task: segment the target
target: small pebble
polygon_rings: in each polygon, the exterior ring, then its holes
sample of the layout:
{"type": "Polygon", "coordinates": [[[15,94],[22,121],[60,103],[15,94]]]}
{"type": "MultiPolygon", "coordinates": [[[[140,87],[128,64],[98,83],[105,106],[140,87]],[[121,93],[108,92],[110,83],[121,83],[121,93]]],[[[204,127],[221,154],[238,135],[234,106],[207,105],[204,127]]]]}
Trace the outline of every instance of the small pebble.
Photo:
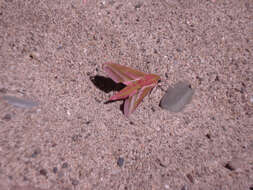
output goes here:
{"type": "Polygon", "coordinates": [[[236,169],[232,166],[230,165],[232,164],[228,163],[225,165],[225,169],[226,168],[232,171],[236,169]]]}
{"type": "Polygon", "coordinates": [[[139,3],[135,5],[135,9],[140,9],[142,5],[143,4],[139,3]]]}
{"type": "Polygon", "coordinates": [[[208,133],[207,132],[206,137],[209,139],[211,139],[211,135],[208,133]]]}
{"type": "Polygon", "coordinates": [[[11,114],[5,114],[5,115],[2,119],[6,121],[10,121],[11,119],[11,114]]]}
{"type": "Polygon", "coordinates": [[[117,165],[120,167],[122,167],[124,163],[124,158],[120,157],[119,157],[117,161],[117,165]]]}
{"type": "Polygon", "coordinates": [[[66,161],[64,164],[63,162],[62,168],[67,168],[68,167],[68,163],[66,161]]]}
{"type": "Polygon", "coordinates": [[[47,171],[45,169],[41,169],[39,172],[41,175],[46,176],[47,176],[47,171]]]}
{"type": "Polygon", "coordinates": [[[167,184],[164,185],[165,189],[170,189],[170,186],[167,184]]]}
{"type": "Polygon", "coordinates": [[[36,158],[41,152],[41,150],[39,149],[35,149],[31,156],[32,158],[36,158]]]}
{"type": "Polygon", "coordinates": [[[73,135],[72,137],[72,141],[77,142],[77,141],[81,140],[82,136],[83,135],[78,134],[77,135],[73,135]]]}
{"type": "Polygon", "coordinates": [[[31,52],[29,55],[30,59],[37,59],[38,60],[40,56],[41,55],[37,52],[31,52]]]}
{"type": "Polygon", "coordinates": [[[253,103],[253,94],[250,98],[250,102],[253,103]]]}
{"type": "Polygon", "coordinates": [[[57,174],[56,173],[58,172],[58,168],[56,167],[53,168],[53,173],[57,174]]]}
{"type": "Polygon", "coordinates": [[[71,179],[73,187],[74,186],[75,186],[79,184],[79,181],[75,179],[71,179]]]}
{"type": "Polygon", "coordinates": [[[192,184],[193,182],[194,184],[194,179],[192,175],[191,174],[187,174],[186,176],[192,184]]]}
{"type": "Polygon", "coordinates": [[[182,110],[186,104],[190,103],[191,100],[194,93],[194,91],[187,82],[180,82],[174,85],[176,86],[173,87],[169,87],[166,93],[162,98],[160,102],[160,107],[162,107],[164,109],[174,112],[178,112],[182,110]]]}
{"type": "Polygon", "coordinates": [[[2,96],[4,97],[2,98],[10,104],[17,107],[26,108],[31,108],[38,105],[38,103],[33,101],[19,98],[12,96],[2,96]]]}
{"type": "Polygon", "coordinates": [[[183,190],[188,190],[189,189],[187,185],[185,185],[180,189],[183,190]]]}

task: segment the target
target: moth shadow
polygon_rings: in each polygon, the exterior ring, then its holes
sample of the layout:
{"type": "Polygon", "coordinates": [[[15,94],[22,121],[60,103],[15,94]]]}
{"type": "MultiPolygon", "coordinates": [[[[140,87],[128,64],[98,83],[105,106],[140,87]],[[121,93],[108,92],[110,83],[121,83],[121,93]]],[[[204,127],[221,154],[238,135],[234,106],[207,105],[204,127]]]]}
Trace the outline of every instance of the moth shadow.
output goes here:
{"type": "Polygon", "coordinates": [[[115,83],[112,79],[105,77],[97,75],[95,76],[91,76],[90,79],[93,84],[99,89],[107,93],[111,92],[112,91],[119,91],[125,87],[125,85],[121,83],[115,83]]]}
{"type": "MultiPolygon", "coordinates": [[[[112,91],[118,91],[122,90],[125,86],[124,84],[120,83],[115,83],[112,79],[105,77],[97,75],[95,76],[91,76],[90,79],[93,84],[99,89],[105,92],[106,93],[108,93],[112,91]]],[[[104,102],[106,103],[115,102],[113,101],[106,101],[108,102],[104,102]]]]}

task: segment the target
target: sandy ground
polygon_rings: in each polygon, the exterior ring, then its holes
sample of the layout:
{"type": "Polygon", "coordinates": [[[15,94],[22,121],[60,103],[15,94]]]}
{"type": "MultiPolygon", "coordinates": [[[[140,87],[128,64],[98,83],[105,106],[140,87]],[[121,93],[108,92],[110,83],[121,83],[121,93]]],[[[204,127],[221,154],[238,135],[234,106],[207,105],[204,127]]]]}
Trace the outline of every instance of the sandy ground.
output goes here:
{"type": "Polygon", "coordinates": [[[0,105],[0,189],[61,190],[108,189],[131,190],[151,189],[188,190],[200,189],[207,190],[253,190],[253,184],[253,21],[253,0],[139,0],[53,0],[0,0],[0,96],[9,95],[21,98],[29,98],[40,103],[37,107],[30,109],[17,108],[1,100],[0,105]],[[108,61],[122,64],[150,73],[161,75],[162,81],[128,119],[120,111],[121,101],[105,104],[113,92],[108,93],[95,86],[92,78],[106,76],[101,66],[108,61]],[[180,113],[171,113],[159,107],[159,103],[167,88],[182,80],[188,81],[195,90],[192,102],[180,113]]]}

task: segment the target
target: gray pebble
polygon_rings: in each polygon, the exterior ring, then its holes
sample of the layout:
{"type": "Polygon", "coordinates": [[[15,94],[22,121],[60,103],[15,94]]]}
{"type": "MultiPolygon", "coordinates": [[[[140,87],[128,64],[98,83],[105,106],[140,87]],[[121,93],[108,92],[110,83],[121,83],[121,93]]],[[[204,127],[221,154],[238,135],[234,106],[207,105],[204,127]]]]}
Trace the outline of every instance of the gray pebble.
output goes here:
{"type": "Polygon", "coordinates": [[[250,102],[253,103],[253,94],[250,98],[250,102]]]}
{"type": "Polygon", "coordinates": [[[67,168],[68,167],[68,163],[66,162],[62,164],[62,168],[67,168]]]}
{"type": "Polygon", "coordinates": [[[58,168],[56,167],[53,168],[53,173],[57,173],[58,172],[58,168]]]}
{"type": "Polygon", "coordinates": [[[25,108],[31,108],[38,105],[38,103],[36,102],[32,102],[34,101],[19,98],[12,96],[3,96],[2,98],[10,104],[18,107],[25,108]]]}
{"type": "Polygon", "coordinates": [[[189,83],[185,82],[180,82],[174,85],[176,86],[173,87],[169,87],[166,93],[161,100],[160,105],[161,108],[174,112],[178,112],[182,110],[186,104],[190,103],[191,100],[194,93],[194,89],[191,88],[189,83]]]}
{"type": "Polygon", "coordinates": [[[117,165],[120,167],[122,167],[124,163],[124,158],[120,157],[119,157],[117,161],[117,165]]]}

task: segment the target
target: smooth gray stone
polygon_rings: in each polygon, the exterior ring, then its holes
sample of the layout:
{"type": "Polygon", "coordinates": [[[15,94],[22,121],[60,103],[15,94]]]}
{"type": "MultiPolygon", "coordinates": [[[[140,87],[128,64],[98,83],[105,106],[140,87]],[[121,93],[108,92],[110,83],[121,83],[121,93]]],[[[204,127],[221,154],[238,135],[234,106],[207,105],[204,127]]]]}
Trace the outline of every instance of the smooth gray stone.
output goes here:
{"type": "Polygon", "coordinates": [[[174,112],[178,112],[182,110],[186,104],[190,103],[191,100],[194,93],[194,88],[193,90],[188,82],[179,82],[174,85],[174,87],[169,87],[165,94],[162,98],[160,102],[160,107],[167,110],[174,112]]]}
{"type": "Polygon", "coordinates": [[[3,96],[3,99],[9,103],[10,104],[18,107],[25,108],[31,108],[38,105],[38,103],[36,102],[32,102],[34,101],[19,98],[12,96],[3,96]]]}

